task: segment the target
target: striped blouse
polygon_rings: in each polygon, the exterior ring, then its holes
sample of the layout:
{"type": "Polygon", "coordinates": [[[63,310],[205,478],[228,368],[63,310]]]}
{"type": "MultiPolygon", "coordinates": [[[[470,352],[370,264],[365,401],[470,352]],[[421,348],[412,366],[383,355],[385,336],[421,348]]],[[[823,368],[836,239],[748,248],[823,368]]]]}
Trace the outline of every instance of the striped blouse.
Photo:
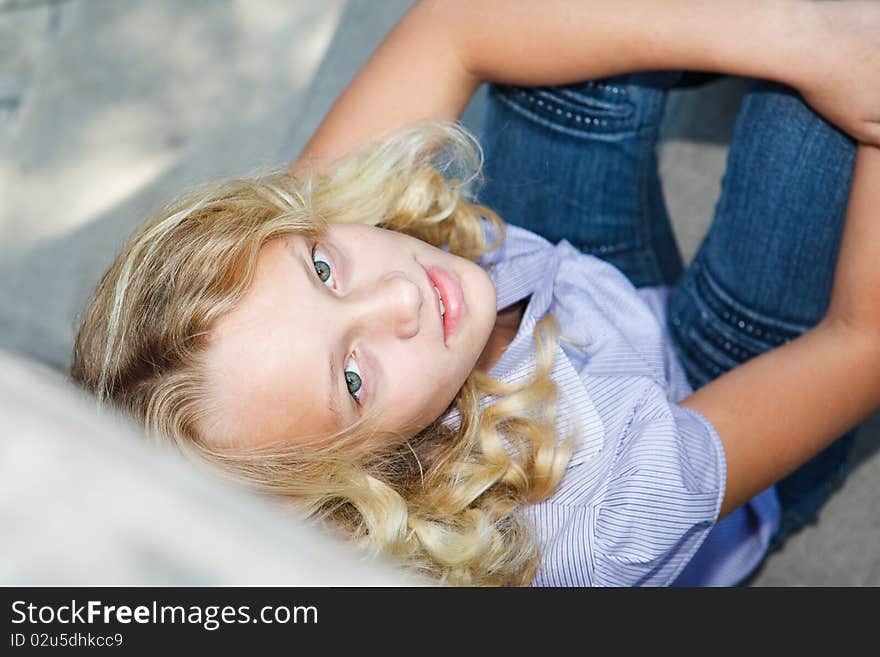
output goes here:
{"type": "Polygon", "coordinates": [[[533,232],[508,224],[506,243],[480,260],[496,286],[498,310],[530,296],[517,335],[489,374],[510,383],[533,375],[536,359],[533,334],[535,323],[548,312],[555,314],[563,334],[575,344],[562,341],[556,348],[552,377],[558,386],[557,435],[565,436],[575,427],[580,439],[561,484],[550,498],[523,511],[535,523],[542,555],[535,586],[736,585],[760,563],[779,520],[779,504],[772,487],[716,525],[726,481],[726,459],[716,428],[699,412],[675,404],[692,392],[666,329],[667,286],[635,288],[620,270],[598,258],[581,252],[564,239],[555,246],[533,232]]]}

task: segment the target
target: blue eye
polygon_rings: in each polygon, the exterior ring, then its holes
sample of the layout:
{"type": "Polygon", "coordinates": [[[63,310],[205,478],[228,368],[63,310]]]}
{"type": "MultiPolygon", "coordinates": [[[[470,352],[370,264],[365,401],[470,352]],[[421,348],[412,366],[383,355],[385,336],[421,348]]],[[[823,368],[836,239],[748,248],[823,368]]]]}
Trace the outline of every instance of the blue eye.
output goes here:
{"type": "MultiPolygon", "coordinates": [[[[313,246],[311,254],[315,270],[320,280],[330,288],[334,287],[334,279],[328,257],[316,246],[313,246]]],[[[362,379],[361,374],[354,359],[350,359],[345,363],[344,372],[344,376],[348,390],[352,397],[359,403],[359,394],[362,387],[362,379]]]]}
{"type": "Polygon", "coordinates": [[[362,378],[356,363],[353,359],[349,359],[346,363],[344,369],[344,374],[347,386],[350,393],[355,399],[357,401],[359,401],[359,396],[358,394],[362,386],[362,378]]]}
{"type": "Polygon", "coordinates": [[[320,280],[332,288],[333,286],[333,282],[332,271],[329,263],[329,259],[316,245],[312,250],[312,258],[316,272],[320,280]]]}

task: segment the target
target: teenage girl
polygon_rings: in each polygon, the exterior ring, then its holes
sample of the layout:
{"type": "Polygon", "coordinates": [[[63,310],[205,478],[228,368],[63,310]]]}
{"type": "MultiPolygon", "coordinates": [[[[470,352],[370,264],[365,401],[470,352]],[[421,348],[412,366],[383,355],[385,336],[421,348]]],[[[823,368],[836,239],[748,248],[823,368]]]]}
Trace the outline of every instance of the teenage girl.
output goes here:
{"type": "Polygon", "coordinates": [[[880,406],[880,286],[873,265],[880,246],[876,220],[880,158],[874,146],[880,139],[880,4],[874,2],[653,2],[438,0],[415,3],[354,79],[286,174],[212,185],[159,211],[133,236],[97,289],[77,336],[72,378],[141,420],[149,432],[228,469],[239,478],[437,581],[455,584],[736,584],[749,574],[773,545],[811,514],[842,475],[852,428],[880,406]],[[654,149],[665,93],[685,75],[625,72],[705,70],[758,78],[741,110],[716,217],[694,262],[684,270],[662,205],[654,149]],[[482,81],[493,81],[481,142],[486,150],[486,185],[478,205],[466,183],[442,174],[475,161],[477,151],[454,121],[482,81]]]}

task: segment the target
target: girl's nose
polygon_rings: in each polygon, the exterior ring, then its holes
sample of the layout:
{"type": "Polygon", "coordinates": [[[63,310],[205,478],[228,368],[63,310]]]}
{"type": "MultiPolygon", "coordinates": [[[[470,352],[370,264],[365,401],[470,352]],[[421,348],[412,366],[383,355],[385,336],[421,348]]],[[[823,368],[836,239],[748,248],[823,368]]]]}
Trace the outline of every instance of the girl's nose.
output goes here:
{"type": "Polygon", "coordinates": [[[406,339],[418,334],[421,306],[423,301],[420,287],[403,272],[391,272],[362,292],[356,300],[357,320],[363,330],[370,332],[376,331],[390,333],[399,339],[406,339]]]}

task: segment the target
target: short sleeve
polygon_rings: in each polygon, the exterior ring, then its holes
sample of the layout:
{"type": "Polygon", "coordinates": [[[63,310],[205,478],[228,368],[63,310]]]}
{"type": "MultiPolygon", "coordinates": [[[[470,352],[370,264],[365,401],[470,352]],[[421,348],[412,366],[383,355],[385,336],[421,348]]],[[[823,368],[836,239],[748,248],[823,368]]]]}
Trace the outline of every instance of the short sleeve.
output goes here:
{"type": "Polygon", "coordinates": [[[582,479],[586,492],[582,499],[568,497],[568,503],[561,505],[550,500],[534,515],[539,530],[547,540],[542,547],[542,566],[535,585],[662,586],[670,585],[699,548],[716,521],[723,500],[726,464],[720,438],[711,423],[700,413],[669,401],[661,387],[651,382],[616,439],[609,440],[602,454],[568,475],[575,479],[566,485],[572,491],[582,479]],[[602,483],[585,487],[589,481],[602,483]]]}

